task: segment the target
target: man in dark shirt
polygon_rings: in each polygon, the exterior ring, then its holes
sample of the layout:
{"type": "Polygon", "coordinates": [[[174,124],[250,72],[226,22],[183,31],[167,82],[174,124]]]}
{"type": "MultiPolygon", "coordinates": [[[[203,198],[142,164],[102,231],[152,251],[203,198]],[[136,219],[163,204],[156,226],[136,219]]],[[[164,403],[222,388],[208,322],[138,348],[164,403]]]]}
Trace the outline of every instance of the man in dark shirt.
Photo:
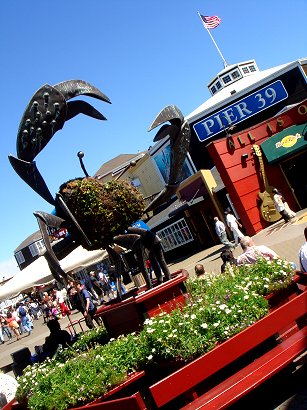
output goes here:
{"type": "Polygon", "coordinates": [[[93,322],[92,322],[97,309],[93,302],[89,293],[85,287],[80,281],[76,281],[76,287],[78,292],[81,296],[82,302],[82,312],[86,322],[87,326],[91,329],[94,327],[93,322]]]}

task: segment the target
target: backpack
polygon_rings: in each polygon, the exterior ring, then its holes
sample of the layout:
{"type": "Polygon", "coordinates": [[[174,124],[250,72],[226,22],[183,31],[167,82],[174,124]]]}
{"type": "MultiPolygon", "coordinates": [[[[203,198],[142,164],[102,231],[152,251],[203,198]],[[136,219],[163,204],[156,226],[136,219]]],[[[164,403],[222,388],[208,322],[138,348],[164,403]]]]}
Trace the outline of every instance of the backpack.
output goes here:
{"type": "Polygon", "coordinates": [[[27,313],[24,307],[22,306],[20,306],[19,309],[19,316],[22,316],[23,317],[27,315],[27,313]]]}

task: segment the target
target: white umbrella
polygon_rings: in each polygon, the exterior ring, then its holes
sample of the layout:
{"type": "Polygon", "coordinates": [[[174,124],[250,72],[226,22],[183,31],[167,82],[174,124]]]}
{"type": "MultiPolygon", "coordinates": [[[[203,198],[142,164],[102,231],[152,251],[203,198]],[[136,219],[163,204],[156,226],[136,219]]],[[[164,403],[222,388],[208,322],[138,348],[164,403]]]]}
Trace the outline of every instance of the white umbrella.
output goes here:
{"type": "MultiPolygon", "coordinates": [[[[28,266],[18,273],[11,279],[4,284],[0,289],[0,300],[7,299],[17,295],[23,291],[30,289],[35,286],[43,285],[55,279],[52,275],[47,262],[43,255],[41,256],[28,266]]],[[[68,272],[81,266],[87,266],[103,259],[107,256],[107,252],[103,250],[88,251],[81,246],[80,246],[60,261],[60,265],[65,272],[68,272]]]]}

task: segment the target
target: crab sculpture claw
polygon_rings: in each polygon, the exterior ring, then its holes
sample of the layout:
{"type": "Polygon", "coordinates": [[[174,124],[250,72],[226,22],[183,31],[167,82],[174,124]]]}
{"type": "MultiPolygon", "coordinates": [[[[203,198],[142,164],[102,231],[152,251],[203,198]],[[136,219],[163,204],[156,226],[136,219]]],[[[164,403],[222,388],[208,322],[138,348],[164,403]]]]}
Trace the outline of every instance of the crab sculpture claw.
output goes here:
{"type": "Polygon", "coordinates": [[[69,80],[57,84],[53,86],[47,84],[41,87],[32,97],[26,108],[20,123],[17,138],[17,158],[9,154],[9,160],[16,173],[34,190],[48,202],[54,205],[54,200],[43,179],[36,166],[34,159],[43,149],[48,143],[56,132],[63,128],[65,122],[79,114],[84,114],[100,120],[105,120],[106,118],[90,104],[84,101],[67,101],[79,95],[83,95],[91,97],[110,103],[109,98],[98,89],[92,85],[82,80],[69,80]]]}
{"type": "Polygon", "coordinates": [[[170,124],[166,124],[161,127],[157,133],[154,139],[155,142],[160,140],[167,136],[170,136],[170,161],[168,182],[163,190],[159,194],[147,207],[144,212],[147,212],[161,205],[169,199],[173,195],[174,195],[179,185],[181,173],[188,150],[190,142],[191,133],[189,125],[184,119],[183,115],[177,106],[172,105],[164,108],[157,116],[151,125],[148,131],[150,131],[160,125],[169,120],[170,124]]]}

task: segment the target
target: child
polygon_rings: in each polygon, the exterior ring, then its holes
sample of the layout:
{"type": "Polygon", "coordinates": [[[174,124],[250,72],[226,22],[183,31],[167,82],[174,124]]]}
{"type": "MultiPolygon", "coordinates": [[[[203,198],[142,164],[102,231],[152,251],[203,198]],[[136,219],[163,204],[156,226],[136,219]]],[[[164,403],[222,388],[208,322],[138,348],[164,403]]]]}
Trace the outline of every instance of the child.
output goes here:
{"type": "Polygon", "coordinates": [[[195,267],[195,273],[197,277],[201,277],[205,275],[206,272],[205,271],[203,264],[196,264],[195,267]]]}

